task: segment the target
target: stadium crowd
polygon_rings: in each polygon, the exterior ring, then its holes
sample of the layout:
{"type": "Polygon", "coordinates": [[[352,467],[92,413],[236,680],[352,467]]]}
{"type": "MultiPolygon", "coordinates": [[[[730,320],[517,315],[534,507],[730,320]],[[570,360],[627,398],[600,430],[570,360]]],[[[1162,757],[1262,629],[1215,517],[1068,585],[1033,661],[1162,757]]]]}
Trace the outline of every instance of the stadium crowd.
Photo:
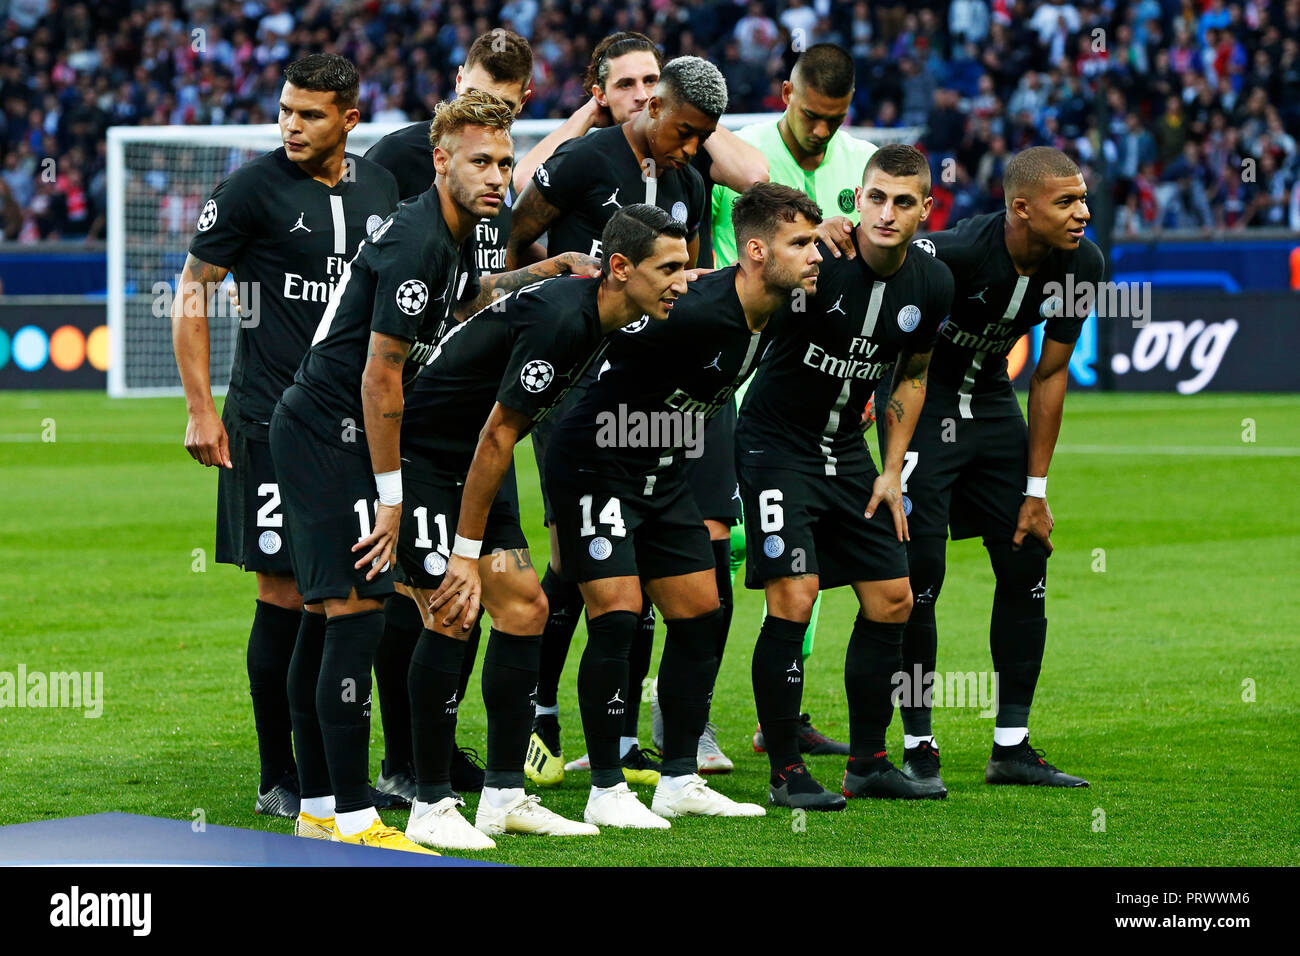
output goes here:
{"type": "Polygon", "coordinates": [[[424,120],[451,89],[472,38],[500,24],[528,37],[536,53],[534,92],[524,117],[566,117],[585,101],[582,77],[596,41],[615,30],[635,30],[651,36],[668,57],[695,53],[719,64],[728,83],[732,113],[780,111],[780,87],[800,49],[829,40],[851,50],[859,76],[850,125],[924,127],[919,145],[931,158],[936,188],[931,230],[1002,205],[999,184],[1009,155],[1030,145],[1054,145],[1079,159],[1091,181],[1108,180],[1117,206],[1117,232],[1132,235],[1168,228],[1235,230],[1266,226],[1300,228],[1300,0],[1101,0],[955,0],[949,4],[914,0],[838,3],[827,0],[631,0],[617,6],[550,0],[374,0],[355,2],[267,0],[101,0],[95,3],[7,0],[0,42],[0,229],[7,240],[103,238],[106,194],[106,129],[111,125],[273,123],[284,65],[312,51],[332,51],[353,58],[361,72],[364,121],[424,120]]]}

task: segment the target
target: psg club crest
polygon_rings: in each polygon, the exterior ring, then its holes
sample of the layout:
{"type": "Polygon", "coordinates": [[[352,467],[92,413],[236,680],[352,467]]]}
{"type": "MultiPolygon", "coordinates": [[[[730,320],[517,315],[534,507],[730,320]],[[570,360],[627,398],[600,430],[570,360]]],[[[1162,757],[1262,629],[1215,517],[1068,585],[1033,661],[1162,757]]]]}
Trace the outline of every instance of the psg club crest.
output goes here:
{"type": "Polygon", "coordinates": [[[278,553],[282,546],[282,541],[280,535],[276,532],[272,530],[264,530],[259,537],[259,547],[263,553],[270,555],[278,553]]]}
{"type": "Polygon", "coordinates": [[[771,534],[764,540],[763,549],[765,555],[770,558],[777,558],[785,551],[785,545],[783,540],[778,534],[771,534]]]}
{"type": "Polygon", "coordinates": [[[371,214],[366,221],[365,231],[367,235],[373,236],[377,229],[384,223],[384,218],[376,214],[371,214]]]}
{"type": "Polygon", "coordinates": [[[849,188],[844,188],[839,193],[837,197],[837,203],[842,213],[849,214],[854,211],[854,191],[849,188]]]}
{"type": "Polygon", "coordinates": [[[613,548],[611,542],[605,537],[599,536],[592,539],[589,545],[589,554],[593,559],[602,561],[608,558],[612,553],[613,548]]]}
{"type": "Polygon", "coordinates": [[[921,318],[921,313],[918,307],[909,303],[901,309],[897,316],[897,322],[900,328],[905,332],[912,332],[917,326],[921,318]]]}
{"type": "Polygon", "coordinates": [[[430,552],[423,561],[425,572],[433,576],[440,576],[445,573],[447,566],[447,560],[440,552],[430,552]]]}
{"type": "Polygon", "coordinates": [[[673,219],[682,223],[686,223],[687,213],[687,208],[684,202],[679,201],[674,203],[671,212],[673,219]]]}
{"type": "Polygon", "coordinates": [[[413,316],[420,314],[424,309],[427,303],[429,295],[427,286],[423,281],[416,279],[408,279],[400,285],[396,293],[396,301],[399,308],[403,313],[413,316]]]}
{"type": "Polygon", "coordinates": [[[533,360],[525,364],[521,372],[521,383],[526,390],[532,393],[540,393],[548,387],[554,378],[554,368],[549,362],[542,360],[533,360]]]}

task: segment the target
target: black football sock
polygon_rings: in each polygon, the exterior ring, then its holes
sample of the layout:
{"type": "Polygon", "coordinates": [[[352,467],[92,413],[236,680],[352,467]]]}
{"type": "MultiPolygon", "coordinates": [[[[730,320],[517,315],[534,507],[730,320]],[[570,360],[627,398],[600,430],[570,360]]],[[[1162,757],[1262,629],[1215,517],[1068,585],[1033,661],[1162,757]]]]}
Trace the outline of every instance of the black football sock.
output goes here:
{"type": "Polygon", "coordinates": [[[302,608],[288,609],[258,600],[247,647],[246,662],[258,741],[260,764],[259,792],[263,793],[275,786],[284,774],[293,772],[292,728],[287,691],[288,672],[303,614],[302,608]]]}
{"type": "Polygon", "coordinates": [[[697,752],[699,740],[707,722],[717,664],[716,654],[719,638],[718,633],[725,624],[723,611],[719,608],[696,618],[665,620],[667,633],[659,672],[659,701],[663,717],[664,757],[661,774],[670,777],[697,773],[697,752]]]}
{"type": "Polygon", "coordinates": [[[932,708],[925,704],[925,691],[932,686],[937,660],[937,634],[935,606],[944,581],[946,538],[928,535],[912,539],[908,547],[914,605],[903,635],[901,670],[906,677],[904,685],[908,692],[901,701],[900,712],[904,733],[916,737],[932,736],[932,708]]]}
{"type": "Polygon", "coordinates": [[[804,635],[808,624],[767,615],[764,619],[753,653],[751,672],[757,713],[764,737],[774,782],[776,772],[801,761],[798,739],[804,672],[801,658],[804,635]]]}
{"type": "Polygon", "coordinates": [[[384,612],[377,609],[332,617],[327,621],[316,703],[337,813],[357,811],[373,806],[369,791],[369,744],[373,659],[384,628],[384,612]]]}
{"type": "Polygon", "coordinates": [[[580,662],[578,677],[578,694],[591,768],[591,778],[593,787],[608,788],[624,781],[620,766],[619,739],[629,698],[639,701],[639,694],[633,698],[628,679],[628,653],[635,638],[640,614],[621,610],[609,612],[587,620],[588,641],[580,662]]]}
{"type": "Polygon", "coordinates": [[[553,707],[557,705],[558,686],[564,667],[571,641],[583,607],[583,600],[577,583],[563,579],[553,568],[548,566],[541,582],[541,587],[549,602],[549,612],[540,650],[537,702],[538,706],[553,707]]]}
{"type": "Polygon", "coordinates": [[[715,572],[720,604],[723,615],[723,623],[719,631],[719,639],[715,652],[720,665],[724,652],[734,609],[734,598],[730,556],[730,539],[711,540],[711,545],[715,562],[715,572]]]}
{"type": "Polygon", "coordinates": [[[416,772],[417,798],[424,803],[435,803],[453,794],[450,782],[451,755],[455,747],[455,733],[459,702],[458,689],[466,642],[426,629],[422,630],[411,659],[408,677],[412,718],[414,763],[416,772]]]}
{"type": "Polygon", "coordinates": [[[524,784],[524,764],[529,741],[532,706],[530,696],[536,684],[541,635],[516,636],[491,628],[481,678],[482,695],[487,715],[487,758],[484,786],[501,789],[522,788],[524,784]]]}
{"type": "Polygon", "coordinates": [[[628,682],[633,694],[624,717],[621,737],[638,738],[640,703],[642,699],[645,682],[650,669],[655,623],[655,610],[649,599],[643,595],[643,609],[638,622],[637,631],[629,652],[629,673],[628,682]]]}
{"type": "Polygon", "coordinates": [[[481,638],[483,613],[481,610],[471,629],[465,642],[465,650],[462,665],[460,682],[458,686],[457,700],[463,703],[466,695],[475,665],[481,638]]]}
{"type": "Polygon", "coordinates": [[[854,623],[846,654],[845,681],[850,723],[850,756],[861,762],[884,757],[886,732],[893,713],[892,694],[896,685],[893,679],[901,667],[901,648],[904,624],[868,620],[859,614],[854,623]]]}
{"type": "Polygon", "coordinates": [[[410,660],[423,625],[419,609],[413,600],[401,594],[394,594],[386,603],[384,632],[375,654],[375,683],[380,705],[384,742],[383,771],[387,774],[407,772],[412,763],[411,718],[407,682],[410,660]]]}
{"type": "Polygon", "coordinates": [[[326,797],[332,793],[327,763],[316,706],[316,697],[327,622],[326,615],[303,611],[300,615],[300,625],[287,676],[286,686],[293,729],[293,740],[302,798],[326,797]]]}
{"type": "Polygon", "coordinates": [[[1012,550],[1009,542],[986,544],[997,579],[990,626],[990,646],[997,683],[998,710],[995,725],[999,727],[1027,727],[1031,705],[1044,654],[1046,630],[1045,603],[1047,552],[1037,540],[1027,536],[1019,552],[1012,550]]]}

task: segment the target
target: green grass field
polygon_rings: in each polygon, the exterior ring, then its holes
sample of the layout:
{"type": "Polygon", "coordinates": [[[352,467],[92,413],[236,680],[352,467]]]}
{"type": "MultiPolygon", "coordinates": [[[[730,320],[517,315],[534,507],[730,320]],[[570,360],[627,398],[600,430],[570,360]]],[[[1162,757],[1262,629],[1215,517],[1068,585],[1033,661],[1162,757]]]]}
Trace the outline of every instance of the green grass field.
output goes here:
{"type": "MultiPolygon", "coordinates": [[[[1057,547],[1049,566],[1049,643],[1032,722],[1034,740],[1055,764],[1092,780],[1089,790],[1061,791],[990,787],[982,783],[993,727],[972,708],[935,711],[949,800],[909,805],[854,801],[844,814],[808,815],[802,826],[785,810],[756,821],[686,820],[659,834],[608,832],[592,840],[508,837],[484,859],[531,865],[1186,865],[1297,864],[1300,702],[1300,517],[1294,501],[1300,454],[1300,396],[1113,396],[1071,395],[1050,485],[1057,547]],[[1254,421],[1255,442],[1243,441],[1244,418],[1254,421]]],[[[219,824],[290,832],[290,822],[253,816],[257,760],[243,655],[255,597],[252,577],[212,561],[216,475],[191,462],[180,444],[185,422],[181,400],[111,401],[96,393],[0,393],[0,516],[0,672],[100,671],[104,681],[103,714],[94,720],[73,709],[0,709],[0,824],[117,810],[219,824]]],[[[755,723],[748,663],[763,606],[758,593],[742,591],[713,707],[721,742],[738,769],[714,785],[737,799],[766,800],[766,761],[748,746],[755,723]]],[[[987,629],[993,578],[979,542],[952,544],[939,616],[939,671],[988,671],[987,629]]],[[[842,657],[856,606],[845,589],[825,601],[803,703],[820,727],[835,736],[847,736],[842,657]]],[[[525,521],[539,567],[546,549],[531,452],[517,455],[525,521]]],[[[560,693],[566,753],[583,752],[574,686],[583,633],[580,629],[560,693]]],[[[459,741],[483,748],[484,717],[476,685],[461,710],[459,741]]],[[[587,791],[584,775],[545,795],[546,805],[580,819],[587,791]]],[[[809,765],[826,785],[837,785],[841,758],[812,758],[809,765]]],[[[382,744],[377,715],[372,730],[372,766],[377,774],[382,744]]],[[[890,733],[891,753],[901,759],[901,729],[896,719],[890,733]]],[[[642,706],[642,740],[649,741],[649,707],[642,706]]]]}

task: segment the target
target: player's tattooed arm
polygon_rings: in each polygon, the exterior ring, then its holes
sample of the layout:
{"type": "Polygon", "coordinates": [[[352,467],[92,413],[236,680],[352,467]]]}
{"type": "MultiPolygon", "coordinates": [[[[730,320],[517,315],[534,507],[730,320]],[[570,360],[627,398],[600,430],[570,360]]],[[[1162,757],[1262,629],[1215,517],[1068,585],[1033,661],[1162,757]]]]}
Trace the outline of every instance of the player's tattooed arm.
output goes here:
{"type": "MultiPolygon", "coordinates": [[[[1027,476],[1046,477],[1059,435],[1069,374],[1068,368],[1074,345],[1044,337],[1040,357],[1030,382],[1028,405],[1028,437],[1027,476]]],[[[1028,534],[1040,541],[1050,555],[1053,547],[1049,537],[1054,523],[1046,498],[1026,495],[1021,507],[1012,543],[1017,550],[1028,534]]]]}
{"type": "Polygon", "coordinates": [[[402,372],[411,344],[397,337],[372,331],[367,359],[362,378],[361,393],[367,441],[375,474],[400,469],[400,426],[404,409],[402,386],[402,372]]]}
{"type": "Polygon", "coordinates": [[[898,356],[891,385],[891,395],[885,411],[886,433],[883,467],[873,486],[873,495],[865,514],[870,518],[879,503],[886,503],[892,512],[899,541],[910,540],[902,499],[902,485],[901,474],[905,456],[919,418],[925,397],[930,352],[919,353],[903,350],[898,356]]]}
{"type": "MultiPolygon", "coordinates": [[[[361,393],[366,438],[374,474],[381,474],[400,470],[400,433],[404,402],[402,387],[402,372],[411,344],[394,336],[372,331],[367,360],[362,374],[361,393]]],[[[401,503],[385,504],[381,501],[378,506],[371,534],[360,539],[352,548],[358,558],[353,567],[359,570],[368,566],[367,580],[371,579],[391,562],[400,527],[401,503]]]]}
{"type": "Polygon", "coordinates": [[[211,396],[209,326],[207,312],[209,295],[223,280],[230,270],[196,258],[193,254],[188,254],[173,298],[171,315],[173,348],[186,399],[187,423],[184,443],[189,455],[206,466],[215,465],[231,468],[227,435],[211,396]]]}
{"type": "MultiPolygon", "coordinates": [[[[489,511],[512,461],[516,443],[531,421],[530,416],[497,402],[482,430],[465,482],[456,532],[457,539],[481,542],[484,535],[489,511]]],[[[478,560],[457,554],[454,548],[442,583],[429,600],[429,610],[440,615],[445,627],[460,619],[462,631],[469,631],[477,617],[480,602],[481,586],[478,560]]]]}
{"type": "Polygon", "coordinates": [[[531,246],[560,216],[562,211],[545,199],[535,185],[530,181],[512,207],[511,229],[507,242],[507,269],[513,271],[528,263],[526,257],[531,246]]]}
{"type": "Polygon", "coordinates": [[[565,274],[570,274],[594,277],[600,274],[600,262],[593,257],[575,252],[567,252],[513,271],[480,277],[480,291],[474,300],[455,309],[453,314],[457,321],[461,321],[510,293],[535,282],[565,274]]]}

